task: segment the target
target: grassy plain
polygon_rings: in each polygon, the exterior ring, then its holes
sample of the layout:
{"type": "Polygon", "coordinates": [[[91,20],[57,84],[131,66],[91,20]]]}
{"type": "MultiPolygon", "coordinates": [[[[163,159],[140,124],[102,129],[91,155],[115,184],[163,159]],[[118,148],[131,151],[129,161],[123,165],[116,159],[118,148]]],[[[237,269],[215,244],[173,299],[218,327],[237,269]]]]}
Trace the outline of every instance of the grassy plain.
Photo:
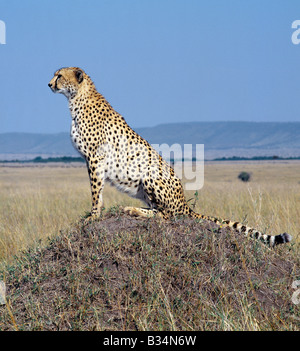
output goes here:
{"type": "MultiPolygon", "coordinates": [[[[85,165],[65,166],[45,166],[34,167],[0,167],[0,259],[9,259],[19,250],[34,245],[41,240],[58,235],[60,230],[68,228],[90,209],[91,203],[89,181],[85,165]]],[[[287,232],[294,236],[295,241],[299,241],[300,225],[300,162],[278,162],[211,162],[205,164],[204,187],[198,191],[198,196],[192,191],[186,192],[186,198],[191,200],[190,205],[195,205],[195,210],[204,214],[242,221],[260,230],[275,234],[287,232]],[[237,177],[242,170],[252,173],[251,181],[247,183],[241,182],[237,177]]],[[[104,201],[106,208],[113,206],[140,205],[139,201],[122,194],[115,189],[107,185],[104,192],[104,201]]]]}
{"type": "Polygon", "coordinates": [[[143,220],[126,217],[119,212],[116,205],[139,205],[138,201],[130,198],[107,186],[104,195],[105,205],[109,210],[105,218],[86,226],[79,218],[90,210],[90,192],[87,172],[84,166],[4,167],[0,167],[0,214],[0,252],[1,256],[0,279],[5,281],[8,288],[6,306],[0,306],[0,330],[299,330],[300,311],[298,305],[291,301],[294,291],[292,283],[299,279],[299,254],[300,162],[206,163],[204,187],[196,195],[194,191],[187,192],[186,196],[195,210],[203,213],[239,220],[271,233],[289,232],[294,238],[294,244],[270,250],[254,240],[247,240],[225,229],[220,231],[208,224],[200,224],[192,220],[177,221],[143,220]],[[252,172],[250,183],[243,183],[237,177],[241,171],[252,172]]]}

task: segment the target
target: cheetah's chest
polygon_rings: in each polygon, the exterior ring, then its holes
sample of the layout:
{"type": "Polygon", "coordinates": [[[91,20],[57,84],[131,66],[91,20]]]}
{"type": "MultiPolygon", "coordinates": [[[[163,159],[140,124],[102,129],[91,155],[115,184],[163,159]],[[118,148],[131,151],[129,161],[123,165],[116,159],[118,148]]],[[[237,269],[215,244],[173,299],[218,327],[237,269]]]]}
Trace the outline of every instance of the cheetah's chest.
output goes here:
{"type": "Polygon", "coordinates": [[[81,137],[79,132],[75,121],[73,119],[72,121],[70,135],[73,146],[82,154],[84,155],[83,151],[83,147],[81,137]]]}

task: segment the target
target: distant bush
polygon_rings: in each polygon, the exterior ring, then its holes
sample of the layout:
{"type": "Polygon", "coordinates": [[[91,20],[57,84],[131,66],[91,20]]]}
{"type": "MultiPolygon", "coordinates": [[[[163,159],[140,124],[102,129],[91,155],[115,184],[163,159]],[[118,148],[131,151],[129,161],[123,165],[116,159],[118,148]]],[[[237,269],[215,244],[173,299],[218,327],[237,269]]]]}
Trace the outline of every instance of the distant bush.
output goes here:
{"type": "Polygon", "coordinates": [[[33,159],[34,160],[26,161],[27,162],[43,163],[56,162],[62,162],[66,163],[73,162],[85,162],[83,158],[81,157],[73,157],[69,156],[57,157],[51,157],[45,158],[45,159],[39,156],[33,159]]]}
{"type": "Polygon", "coordinates": [[[238,176],[238,178],[244,182],[246,182],[250,181],[251,175],[250,173],[246,172],[242,171],[244,172],[241,172],[238,176]]]}

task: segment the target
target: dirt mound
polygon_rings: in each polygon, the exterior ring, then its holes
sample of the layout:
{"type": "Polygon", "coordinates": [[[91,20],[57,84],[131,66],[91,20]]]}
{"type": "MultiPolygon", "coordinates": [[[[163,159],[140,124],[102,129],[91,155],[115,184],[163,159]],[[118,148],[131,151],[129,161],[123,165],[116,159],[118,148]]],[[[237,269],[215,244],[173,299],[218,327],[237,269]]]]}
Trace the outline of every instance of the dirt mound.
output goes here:
{"type": "Polygon", "coordinates": [[[299,307],[292,302],[291,297],[294,291],[291,287],[293,281],[299,278],[299,260],[293,247],[289,245],[271,250],[261,243],[241,236],[226,229],[220,229],[214,224],[187,219],[164,221],[156,219],[140,219],[129,217],[118,211],[111,211],[100,220],[86,225],[82,222],[75,224],[72,231],[61,234],[50,242],[47,247],[27,251],[18,256],[13,265],[6,267],[0,275],[7,285],[7,305],[0,306],[0,330],[220,330],[297,330],[300,320],[299,307]]]}

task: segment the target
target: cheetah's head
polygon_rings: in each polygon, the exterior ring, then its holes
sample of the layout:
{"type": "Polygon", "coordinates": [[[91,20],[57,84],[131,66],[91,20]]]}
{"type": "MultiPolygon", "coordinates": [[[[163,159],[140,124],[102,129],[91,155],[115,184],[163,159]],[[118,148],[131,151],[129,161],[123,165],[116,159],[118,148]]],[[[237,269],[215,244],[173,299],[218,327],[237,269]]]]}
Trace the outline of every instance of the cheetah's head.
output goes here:
{"type": "Polygon", "coordinates": [[[86,76],[83,70],[77,67],[70,67],[66,68],[62,68],[58,70],[54,73],[54,77],[51,80],[48,85],[54,93],[62,93],[68,98],[75,96],[80,88],[85,77],[86,76]]]}

